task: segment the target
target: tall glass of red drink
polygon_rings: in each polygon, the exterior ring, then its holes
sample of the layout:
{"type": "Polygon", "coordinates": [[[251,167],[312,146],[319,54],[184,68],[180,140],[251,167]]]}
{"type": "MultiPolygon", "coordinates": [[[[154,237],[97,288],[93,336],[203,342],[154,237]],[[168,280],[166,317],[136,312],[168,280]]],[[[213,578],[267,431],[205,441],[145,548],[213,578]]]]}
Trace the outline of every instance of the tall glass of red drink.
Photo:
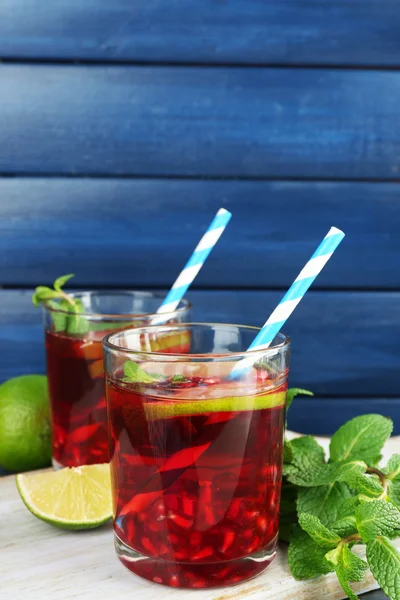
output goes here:
{"type": "MultiPolygon", "coordinates": [[[[129,327],[143,326],[150,323],[163,300],[163,295],[144,292],[84,292],[70,295],[81,300],[85,312],[78,315],[72,314],[57,308],[53,300],[52,306],[45,306],[44,315],[47,370],[52,420],[52,443],[53,463],[55,467],[75,466],[105,462],[109,461],[106,403],[105,398],[102,340],[107,333],[129,327]]],[[[179,322],[187,320],[191,305],[183,300],[177,310],[164,316],[168,322],[179,322]]],[[[179,346],[176,351],[187,351],[187,346],[179,346]]]]}
{"type": "Polygon", "coordinates": [[[107,403],[109,420],[111,470],[113,490],[115,547],[121,562],[136,574],[157,583],[178,587],[203,588],[225,585],[242,581],[262,572],[274,557],[277,546],[286,397],[290,341],[280,333],[269,348],[261,351],[244,352],[258,332],[257,328],[217,324],[178,324],[180,325],[146,327],[108,335],[104,340],[107,403]],[[177,352],[168,353],[168,339],[180,339],[191,341],[187,353],[177,352]],[[254,359],[253,367],[231,378],[232,368],[246,356],[254,359]],[[151,351],[154,343],[164,350],[151,351]]]}

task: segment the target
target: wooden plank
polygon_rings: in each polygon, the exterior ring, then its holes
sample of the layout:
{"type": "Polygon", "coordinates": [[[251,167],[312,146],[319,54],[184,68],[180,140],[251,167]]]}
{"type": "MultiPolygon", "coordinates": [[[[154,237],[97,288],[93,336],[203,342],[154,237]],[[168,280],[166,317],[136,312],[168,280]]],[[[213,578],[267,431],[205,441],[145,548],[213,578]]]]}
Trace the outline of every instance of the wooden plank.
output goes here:
{"type": "Polygon", "coordinates": [[[392,72],[312,69],[117,67],[3,64],[0,68],[0,172],[11,174],[87,174],[177,176],[326,178],[333,179],[395,179],[399,178],[400,132],[400,72],[392,72]]]}
{"type": "MultiPolygon", "coordinates": [[[[38,600],[49,597],[55,600],[71,600],[77,597],[83,597],[87,600],[107,600],[111,597],[116,597],[120,600],[153,600],[160,593],[167,600],[178,600],[183,597],[193,600],[242,600],[249,597],[255,600],[295,598],[299,600],[340,600],[345,597],[335,574],[306,581],[295,581],[289,572],[285,545],[280,548],[274,561],[265,572],[253,580],[236,586],[214,590],[200,590],[184,591],[166,587],[160,588],[132,574],[120,564],[114,553],[111,524],[84,533],[64,531],[52,527],[37,519],[29,513],[19,497],[13,476],[0,478],[0,510],[4,520],[8,524],[0,566],[2,589],[7,598],[38,600]],[[21,578],[21,563],[25,569],[21,578]]],[[[363,581],[351,585],[357,593],[377,589],[377,585],[369,571],[363,581]]],[[[362,547],[357,547],[354,551],[358,554],[365,554],[362,547]]],[[[398,539],[395,546],[400,547],[398,539]]]]}
{"type": "Polygon", "coordinates": [[[217,209],[224,205],[232,211],[234,218],[196,280],[197,287],[252,287],[287,288],[332,223],[342,228],[348,235],[334,259],[315,282],[314,287],[400,289],[400,272],[394,257],[400,255],[400,205],[398,184],[187,180],[43,179],[2,178],[0,185],[0,285],[34,285],[50,283],[61,273],[76,272],[75,286],[170,286],[217,209]]]}
{"type": "Polygon", "coordinates": [[[185,0],[171,0],[167,4],[161,0],[130,2],[126,0],[116,0],[111,3],[107,0],[54,0],[50,3],[44,3],[39,0],[3,0],[0,6],[0,56],[16,58],[55,59],[87,59],[105,61],[139,61],[150,62],[266,64],[312,64],[396,66],[400,64],[400,16],[396,0],[310,0],[306,2],[295,0],[235,0],[228,2],[185,0]]]}
{"type": "MultiPolygon", "coordinates": [[[[291,384],[310,389],[319,397],[359,397],[361,407],[366,397],[398,398],[398,342],[400,335],[400,293],[314,292],[310,291],[292,316],[285,329],[294,341],[291,365],[291,384]]],[[[30,304],[31,291],[1,290],[0,295],[0,354],[2,358],[0,366],[0,380],[23,373],[44,371],[43,341],[40,313],[30,304]]],[[[255,292],[243,291],[193,291],[187,296],[193,301],[194,309],[192,318],[196,321],[214,321],[241,323],[260,326],[281,298],[281,293],[264,291],[255,292]]]]}

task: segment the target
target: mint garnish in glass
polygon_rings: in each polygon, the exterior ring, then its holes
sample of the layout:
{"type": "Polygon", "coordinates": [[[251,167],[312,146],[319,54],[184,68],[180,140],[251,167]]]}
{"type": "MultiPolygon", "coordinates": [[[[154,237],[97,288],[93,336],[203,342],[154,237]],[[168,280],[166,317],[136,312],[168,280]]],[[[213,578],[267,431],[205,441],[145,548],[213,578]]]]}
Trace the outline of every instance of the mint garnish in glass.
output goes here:
{"type": "Polygon", "coordinates": [[[87,319],[80,316],[85,312],[81,300],[67,293],[62,289],[67,282],[75,275],[73,273],[59,277],[55,281],[52,288],[45,286],[38,286],[35,291],[32,297],[33,304],[37,307],[41,304],[48,308],[52,309],[52,317],[55,331],[78,335],[86,334],[89,329],[89,323],[87,319]]]}

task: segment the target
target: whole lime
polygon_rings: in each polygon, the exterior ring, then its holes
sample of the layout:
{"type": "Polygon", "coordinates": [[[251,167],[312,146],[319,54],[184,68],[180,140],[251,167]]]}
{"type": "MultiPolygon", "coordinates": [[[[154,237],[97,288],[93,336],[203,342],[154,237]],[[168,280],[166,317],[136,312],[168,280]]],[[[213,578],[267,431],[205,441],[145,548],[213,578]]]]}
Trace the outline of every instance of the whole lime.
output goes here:
{"type": "Polygon", "coordinates": [[[51,432],[49,404],[47,386],[47,378],[42,375],[26,375],[11,379],[0,385],[0,466],[9,471],[24,471],[49,466],[51,462],[51,432]]]}

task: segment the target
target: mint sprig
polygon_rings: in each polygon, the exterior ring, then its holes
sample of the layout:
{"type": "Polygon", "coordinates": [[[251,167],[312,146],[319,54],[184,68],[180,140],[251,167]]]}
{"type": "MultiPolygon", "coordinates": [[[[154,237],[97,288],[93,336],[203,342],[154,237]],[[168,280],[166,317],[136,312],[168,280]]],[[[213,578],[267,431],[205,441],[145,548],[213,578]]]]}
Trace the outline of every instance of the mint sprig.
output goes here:
{"type": "Polygon", "coordinates": [[[367,545],[367,558],[369,566],[373,575],[388,597],[392,600],[398,600],[400,597],[400,554],[392,544],[388,538],[384,536],[380,536],[372,540],[367,545]]]}
{"type": "Polygon", "coordinates": [[[137,362],[131,361],[125,361],[123,368],[124,370],[124,377],[123,381],[127,383],[136,383],[153,384],[157,382],[161,379],[161,375],[152,374],[148,373],[141,368],[137,362]]]}
{"type": "Polygon", "coordinates": [[[368,566],[379,584],[391,600],[400,600],[400,554],[390,540],[400,536],[400,454],[394,455],[385,469],[380,470],[377,465],[384,444],[392,432],[393,424],[389,419],[375,414],[357,417],[344,425],[332,436],[329,457],[327,461],[316,440],[311,436],[305,436],[285,443],[282,497],[284,512],[284,526],[285,538],[290,540],[288,556],[290,569],[296,579],[305,579],[335,571],[342,588],[351,600],[357,600],[357,596],[351,587],[351,582],[361,581],[368,566]],[[355,544],[366,544],[367,563],[351,551],[355,544]],[[290,499],[296,510],[290,512],[286,489],[290,489],[290,499]]]}
{"type": "Polygon", "coordinates": [[[65,332],[72,335],[82,335],[88,332],[89,328],[89,320],[81,316],[85,312],[81,300],[66,293],[62,288],[74,275],[69,273],[56,279],[53,285],[53,289],[45,286],[38,286],[35,291],[32,297],[33,304],[37,307],[42,304],[53,309],[52,316],[55,332],[65,332]]]}

